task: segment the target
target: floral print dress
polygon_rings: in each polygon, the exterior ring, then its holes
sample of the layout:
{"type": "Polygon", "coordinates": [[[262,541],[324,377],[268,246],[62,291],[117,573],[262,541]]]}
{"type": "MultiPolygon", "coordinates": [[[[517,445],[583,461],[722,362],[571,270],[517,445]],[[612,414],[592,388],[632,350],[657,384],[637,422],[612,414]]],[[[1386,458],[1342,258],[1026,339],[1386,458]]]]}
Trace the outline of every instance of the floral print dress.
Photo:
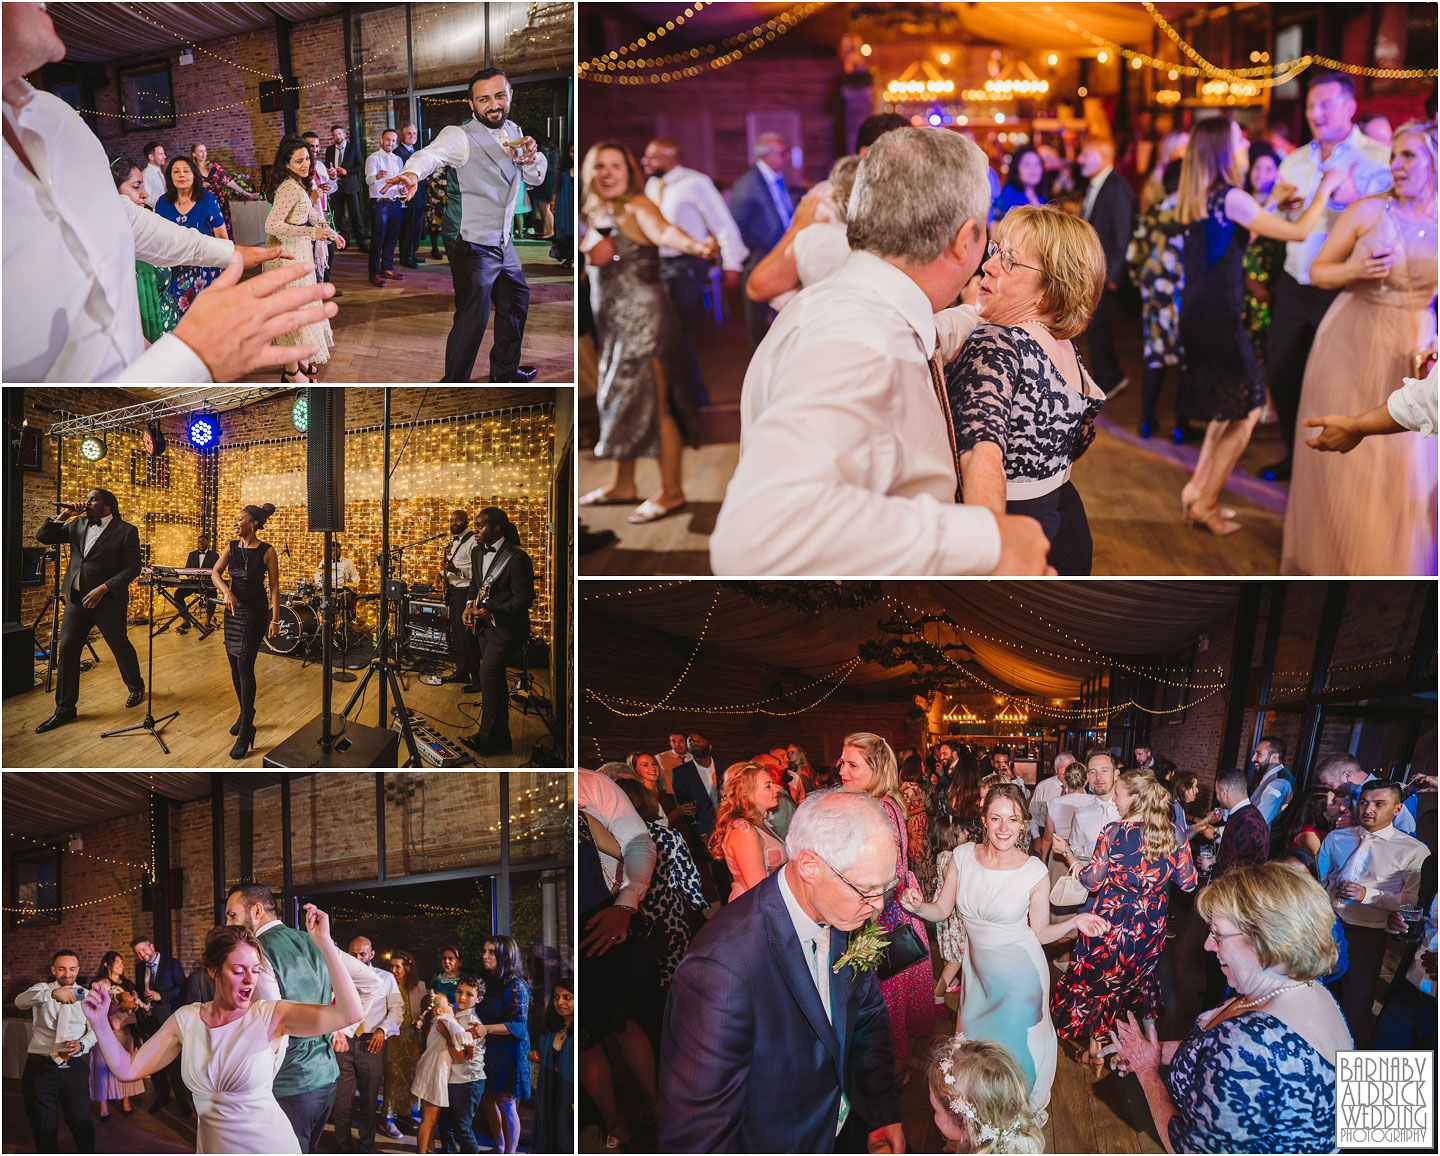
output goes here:
{"type": "MultiPolygon", "coordinates": [[[[880,983],[889,1016],[892,1045],[895,1058],[902,1061],[909,1057],[909,1035],[928,1037],[934,1030],[934,995],[935,977],[929,956],[880,983]]],[[[925,944],[929,943],[924,922],[901,907],[897,898],[907,887],[917,883],[908,865],[908,831],[901,809],[894,799],[887,796],[881,801],[891,825],[898,852],[896,866],[897,888],[881,912],[877,925],[882,932],[891,931],[908,921],[925,944]]]]}
{"type": "Polygon", "coordinates": [[[1153,862],[1144,856],[1144,829],[1139,823],[1113,822],[1102,830],[1089,863],[1078,878],[1092,893],[1089,911],[1109,921],[1110,929],[1103,937],[1080,936],[1073,951],[1073,963],[1055,985],[1050,1006],[1057,1034],[1073,1041],[1111,1032],[1115,1019],[1125,1011],[1134,1011],[1137,1018],[1158,1017],[1164,999],[1154,973],[1166,941],[1167,887],[1172,880],[1185,891],[1194,890],[1198,880],[1188,843],[1181,843],[1168,859],[1153,862]]]}
{"type": "Polygon", "coordinates": [[[1175,217],[1177,198],[1173,194],[1141,213],[1126,252],[1126,261],[1133,283],[1139,287],[1142,299],[1143,363],[1149,367],[1178,365],[1184,359],[1179,334],[1179,317],[1181,294],[1184,287],[1184,230],[1175,217]]]}
{"type": "Polygon", "coordinates": [[[228,185],[230,176],[217,161],[209,160],[209,172],[202,179],[203,187],[214,196],[220,207],[228,237],[233,241],[234,235],[228,185]]]}

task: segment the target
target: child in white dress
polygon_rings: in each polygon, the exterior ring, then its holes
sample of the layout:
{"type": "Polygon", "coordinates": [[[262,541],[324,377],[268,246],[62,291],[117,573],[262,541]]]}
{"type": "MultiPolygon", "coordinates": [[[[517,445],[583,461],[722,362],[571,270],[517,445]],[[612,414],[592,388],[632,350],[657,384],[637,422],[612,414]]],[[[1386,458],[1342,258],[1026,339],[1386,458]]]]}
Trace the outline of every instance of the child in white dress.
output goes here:
{"type": "Polygon", "coordinates": [[[432,992],[430,1003],[421,1026],[421,1035],[425,1042],[425,1049],[417,1064],[410,1091],[421,1101],[421,1117],[417,1137],[417,1152],[422,1156],[429,1152],[430,1141],[435,1130],[440,1109],[449,1106],[448,1084],[452,1063],[462,1063],[474,1057],[474,1039],[457,1021],[452,1005],[442,992],[432,992]]]}

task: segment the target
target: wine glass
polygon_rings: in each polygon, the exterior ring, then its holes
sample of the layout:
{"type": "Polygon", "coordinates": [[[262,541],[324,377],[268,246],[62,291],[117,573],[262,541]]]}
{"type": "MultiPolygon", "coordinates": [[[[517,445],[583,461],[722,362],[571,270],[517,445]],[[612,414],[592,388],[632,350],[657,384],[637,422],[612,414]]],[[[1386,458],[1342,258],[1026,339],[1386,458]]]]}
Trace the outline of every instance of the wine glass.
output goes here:
{"type": "MultiPolygon", "coordinates": [[[[1401,243],[1399,231],[1393,217],[1393,200],[1387,197],[1380,218],[1370,233],[1370,257],[1391,256],[1401,243]]],[[[1386,279],[1382,280],[1378,288],[1379,293],[1389,292],[1388,275],[1386,279]]]]}

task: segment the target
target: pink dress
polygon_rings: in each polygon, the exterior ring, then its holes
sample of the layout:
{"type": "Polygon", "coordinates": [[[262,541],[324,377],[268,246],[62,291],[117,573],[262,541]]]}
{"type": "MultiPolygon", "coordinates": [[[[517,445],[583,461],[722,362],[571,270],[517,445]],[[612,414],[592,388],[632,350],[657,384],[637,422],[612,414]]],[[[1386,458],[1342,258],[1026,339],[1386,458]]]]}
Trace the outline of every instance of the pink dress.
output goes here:
{"type": "Polygon", "coordinates": [[[747,890],[741,879],[736,861],[731,852],[731,837],[738,833],[740,838],[748,838],[751,831],[756,831],[760,836],[765,858],[766,876],[772,875],[787,860],[784,845],[767,823],[757,828],[745,820],[735,820],[727,833],[724,845],[726,864],[732,876],[733,882],[730,900],[736,899],[747,890]]]}
{"type": "MultiPolygon", "coordinates": [[[[896,1060],[907,1059],[909,1052],[908,1036],[929,1037],[934,1029],[934,995],[935,979],[931,958],[927,957],[880,984],[889,1015],[892,1044],[896,1060]]],[[[925,944],[929,943],[924,922],[901,907],[897,899],[907,886],[918,888],[918,881],[908,867],[908,833],[904,815],[895,801],[887,796],[881,800],[890,822],[898,853],[895,873],[898,881],[897,889],[882,911],[877,924],[882,931],[890,931],[908,921],[925,944]]]]}

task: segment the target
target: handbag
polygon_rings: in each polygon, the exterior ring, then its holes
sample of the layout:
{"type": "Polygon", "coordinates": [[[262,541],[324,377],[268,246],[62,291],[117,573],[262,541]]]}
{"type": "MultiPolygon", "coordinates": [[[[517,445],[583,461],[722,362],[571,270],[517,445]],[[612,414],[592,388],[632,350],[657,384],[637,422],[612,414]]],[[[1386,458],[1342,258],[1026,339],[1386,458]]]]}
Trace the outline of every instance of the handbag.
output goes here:
{"type": "Polygon", "coordinates": [[[908,919],[889,932],[889,942],[876,969],[877,978],[883,982],[919,962],[930,958],[929,948],[908,919]]]}
{"type": "Polygon", "coordinates": [[[1052,888],[1050,895],[1050,904],[1059,907],[1077,906],[1084,903],[1089,898],[1089,892],[1078,878],[1067,874],[1058,879],[1052,888]]]}

